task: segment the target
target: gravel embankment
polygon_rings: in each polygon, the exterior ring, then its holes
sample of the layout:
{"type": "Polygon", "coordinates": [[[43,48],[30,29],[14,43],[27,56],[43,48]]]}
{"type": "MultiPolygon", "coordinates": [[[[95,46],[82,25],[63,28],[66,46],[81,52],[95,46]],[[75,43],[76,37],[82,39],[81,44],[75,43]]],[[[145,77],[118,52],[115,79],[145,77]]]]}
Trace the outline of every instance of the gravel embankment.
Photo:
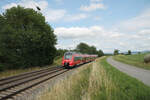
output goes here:
{"type": "Polygon", "coordinates": [[[143,69],[135,67],[135,66],[130,65],[119,62],[115,60],[111,57],[108,57],[107,60],[107,62],[119,70],[131,76],[136,78],[137,79],[141,81],[145,84],[149,86],[150,86],[150,71],[148,70],[143,69]]]}

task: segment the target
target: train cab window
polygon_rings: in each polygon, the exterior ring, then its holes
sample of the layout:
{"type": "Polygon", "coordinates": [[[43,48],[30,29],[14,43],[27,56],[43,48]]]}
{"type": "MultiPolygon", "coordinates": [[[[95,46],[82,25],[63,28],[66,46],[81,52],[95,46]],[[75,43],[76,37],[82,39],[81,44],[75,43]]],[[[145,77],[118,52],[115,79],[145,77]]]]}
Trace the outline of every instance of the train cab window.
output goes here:
{"type": "Polygon", "coordinates": [[[72,54],[70,53],[66,54],[65,54],[64,58],[65,56],[65,59],[67,59],[71,60],[72,58],[72,54]]]}
{"type": "Polygon", "coordinates": [[[74,59],[76,61],[80,59],[76,56],[74,59]]]}
{"type": "Polygon", "coordinates": [[[82,58],[77,56],[73,59],[76,61],[83,59],[82,58]]]}

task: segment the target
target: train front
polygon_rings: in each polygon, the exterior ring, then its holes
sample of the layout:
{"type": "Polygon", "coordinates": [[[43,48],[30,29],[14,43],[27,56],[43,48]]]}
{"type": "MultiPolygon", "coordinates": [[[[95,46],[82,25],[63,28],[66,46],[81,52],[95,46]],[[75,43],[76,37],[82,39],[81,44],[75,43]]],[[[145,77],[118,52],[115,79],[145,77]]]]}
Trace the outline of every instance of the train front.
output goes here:
{"type": "Polygon", "coordinates": [[[66,67],[64,68],[69,68],[74,66],[73,59],[73,53],[71,52],[66,52],[63,57],[62,64],[62,66],[66,67]]]}

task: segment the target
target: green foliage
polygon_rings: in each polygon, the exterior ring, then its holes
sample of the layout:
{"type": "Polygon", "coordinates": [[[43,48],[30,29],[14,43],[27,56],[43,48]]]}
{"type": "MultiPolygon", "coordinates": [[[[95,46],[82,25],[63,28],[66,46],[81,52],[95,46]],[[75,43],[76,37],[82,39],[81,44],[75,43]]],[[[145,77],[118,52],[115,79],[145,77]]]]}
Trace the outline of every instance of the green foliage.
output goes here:
{"type": "Polygon", "coordinates": [[[146,63],[150,63],[150,54],[148,54],[144,56],[144,62],[146,63]]]}
{"type": "Polygon", "coordinates": [[[89,53],[89,49],[90,47],[85,43],[81,43],[77,45],[76,50],[81,53],[87,53],[88,54],[89,53]]]}
{"type": "Polygon", "coordinates": [[[118,55],[119,54],[119,50],[117,49],[114,50],[114,55],[118,55]]]}
{"type": "Polygon", "coordinates": [[[97,53],[99,57],[104,56],[104,54],[102,50],[98,50],[97,53]]]}
{"type": "Polygon", "coordinates": [[[131,50],[128,50],[128,55],[131,55],[131,50]]]}
{"type": "Polygon", "coordinates": [[[56,55],[60,57],[61,57],[65,54],[64,53],[68,51],[67,49],[59,49],[58,48],[57,53],[56,55]]]}
{"type": "Polygon", "coordinates": [[[56,40],[57,40],[55,35],[54,34],[54,30],[51,28],[52,27],[45,22],[45,18],[42,14],[38,12],[28,8],[26,9],[22,7],[18,6],[10,9],[7,9],[5,13],[2,14],[4,15],[0,15],[0,63],[5,66],[5,68],[13,69],[16,68],[22,68],[34,66],[41,66],[45,65],[50,64],[52,63],[56,53],[56,47],[55,49],[56,40]]]}
{"type": "MultiPolygon", "coordinates": [[[[82,95],[88,91],[89,82],[90,72],[91,74],[91,69],[92,68],[88,67],[87,68],[83,70],[78,74],[80,75],[80,79],[78,80],[74,80],[78,82],[74,82],[74,84],[72,86],[71,91],[67,91],[68,93],[67,97],[68,95],[68,100],[81,100],[82,99],[82,95]]],[[[75,76],[78,77],[79,77],[79,76],[75,76]]]]}
{"type": "Polygon", "coordinates": [[[103,51],[102,50],[98,50],[98,52],[95,46],[89,46],[89,45],[85,43],[81,43],[77,45],[76,50],[78,52],[85,54],[97,54],[99,57],[104,55],[103,51]]]}

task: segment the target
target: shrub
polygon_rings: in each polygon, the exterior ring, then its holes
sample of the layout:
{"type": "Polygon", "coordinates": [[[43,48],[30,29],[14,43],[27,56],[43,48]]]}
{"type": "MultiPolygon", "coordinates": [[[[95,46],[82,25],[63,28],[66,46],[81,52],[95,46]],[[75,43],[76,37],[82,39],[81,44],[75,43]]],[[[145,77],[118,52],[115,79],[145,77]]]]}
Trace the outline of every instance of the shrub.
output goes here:
{"type": "Polygon", "coordinates": [[[144,57],[144,61],[145,63],[149,63],[150,61],[150,54],[149,54],[145,56],[144,57]]]}
{"type": "Polygon", "coordinates": [[[131,55],[131,50],[128,50],[128,55],[131,55]]]}
{"type": "Polygon", "coordinates": [[[4,67],[1,63],[0,65],[0,71],[3,71],[4,69],[4,67]]]}

